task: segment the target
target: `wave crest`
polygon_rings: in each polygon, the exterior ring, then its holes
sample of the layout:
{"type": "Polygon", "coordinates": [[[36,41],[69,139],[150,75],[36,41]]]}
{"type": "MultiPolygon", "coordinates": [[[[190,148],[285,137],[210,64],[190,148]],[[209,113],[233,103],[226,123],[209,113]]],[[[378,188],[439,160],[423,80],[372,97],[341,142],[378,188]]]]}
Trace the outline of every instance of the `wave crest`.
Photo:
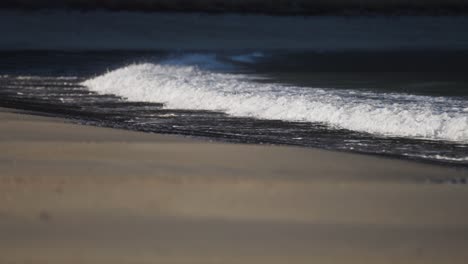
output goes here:
{"type": "MultiPolygon", "coordinates": [[[[165,108],[221,111],[233,116],[290,121],[315,122],[323,123],[335,128],[341,128],[387,136],[418,138],[437,140],[468,142],[468,118],[463,101],[442,97],[435,97],[400,94],[379,94],[370,92],[299,87],[270,83],[259,83],[246,75],[213,72],[207,69],[192,65],[193,61],[185,57],[178,61],[156,64],[150,63],[130,65],[110,72],[86,81],[83,84],[93,91],[103,94],[114,94],[132,101],[157,102],[165,104],[165,108]]],[[[197,56],[196,61],[205,59],[197,56]]],[[[210,59],[210,63],[215,61],[210,59]]]]}

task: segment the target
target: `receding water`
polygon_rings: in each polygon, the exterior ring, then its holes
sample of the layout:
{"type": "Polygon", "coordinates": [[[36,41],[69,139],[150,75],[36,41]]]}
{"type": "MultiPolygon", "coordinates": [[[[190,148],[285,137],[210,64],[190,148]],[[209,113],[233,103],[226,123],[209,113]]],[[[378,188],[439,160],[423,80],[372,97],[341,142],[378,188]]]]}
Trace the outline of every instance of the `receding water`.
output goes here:
{"type": "Polygon", "coordinates": [[[468,165],[468,80],[464,63],[468,57],[468,52],[454,50],[450,51],[336,51],[332,52],[243,50],[239,51],[181,51],[48,52],[3,52],[0,64],[0,105],[40,111],[50,114],[72,118],[79,122],[151,132],[178,134],[212,138],[223,141],[270,144],[282,144],[383,155],[463,166],[468,165]]]}

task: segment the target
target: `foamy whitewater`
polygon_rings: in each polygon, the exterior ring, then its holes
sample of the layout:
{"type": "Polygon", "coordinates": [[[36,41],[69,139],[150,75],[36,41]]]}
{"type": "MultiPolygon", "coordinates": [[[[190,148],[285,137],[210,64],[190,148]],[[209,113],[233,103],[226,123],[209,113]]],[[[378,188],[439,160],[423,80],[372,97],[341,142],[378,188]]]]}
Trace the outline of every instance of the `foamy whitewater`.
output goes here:
{"type": "Polygon", "coordinates": [[[37,10],[33,11],[1,10],[0,15],[0,106],[27,110],[54,116],[70,118],[79,123],[156,133],[176,134],[230,142],[261,144],[281,144],[362,153],[468,167],[468,79],[467,73],[468,47],[468,17],[447,15],[433,16],[398,15],[394,16],[279,16],[234,14],[113,12],[101,10],[37,10]]]}
{"type": "Polygon", "coordinates": [[[345,90],[311,87],[300,87],[278,83],[259,81],[260,76],[223,72],[218,70],[233,67],[235,63],[253,63],[265,55],[261,53],[254,53],[232,56],[228,61],[218,59],[216,55],[192,54],[176,56],[154,63],[133,64],[88,80],[82,83],[92,91],[102,94],[111,94],[120,96],[130,101],[163,103],[165,108],[172,109],[206,110],[223,112],[232,116],[262,119],[321,123],[331,127],[369,133],[381,136],[412,138],[458,142],[464,143],[468,142],[468,106],[465,101],[454,98],[416,95],[397,93],[380,93],[363,90],[345,90]]]}

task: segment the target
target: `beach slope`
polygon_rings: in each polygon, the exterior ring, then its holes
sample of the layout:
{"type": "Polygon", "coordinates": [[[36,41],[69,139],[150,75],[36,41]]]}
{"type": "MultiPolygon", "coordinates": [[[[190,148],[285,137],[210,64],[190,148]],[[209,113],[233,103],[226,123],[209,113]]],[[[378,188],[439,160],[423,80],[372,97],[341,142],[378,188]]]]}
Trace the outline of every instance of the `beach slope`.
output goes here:
{"type": "Polygon", "coordinates": [[[0,263],[7,263],[301,263],[466,263],[468,259],[468,224],[466,170],[362,155],[292,147],[213,143],[187,138],[78,125],[60,119],[38,116],[10,109],[0,109],[0,263]]]}

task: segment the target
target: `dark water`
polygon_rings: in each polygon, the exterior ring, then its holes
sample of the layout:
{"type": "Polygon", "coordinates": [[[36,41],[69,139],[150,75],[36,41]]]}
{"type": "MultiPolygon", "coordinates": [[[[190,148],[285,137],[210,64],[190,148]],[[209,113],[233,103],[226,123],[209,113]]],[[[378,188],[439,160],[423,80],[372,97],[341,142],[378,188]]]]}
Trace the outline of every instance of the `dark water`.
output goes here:
{"type": "Polygon", "coordinates": [[[30,51],[2,52],[0,63],[0,106],[38,111],[48,115],[66,117],[81,123],[143,131],[204,137],[222,141],[264,144],[283,144],[372,154],[459,166],[468,166],[468,86],[467,67],[468,51],[324,52],[297,52],[278,51],[262,52],[249,50],[233,52],[140,52],[123,51],[91,52],[62,52],[30,51]],[[420,123],[411,128],[412,121],[420,123]],[[107,91],[99,90],[106,85],[107,91]]]}

